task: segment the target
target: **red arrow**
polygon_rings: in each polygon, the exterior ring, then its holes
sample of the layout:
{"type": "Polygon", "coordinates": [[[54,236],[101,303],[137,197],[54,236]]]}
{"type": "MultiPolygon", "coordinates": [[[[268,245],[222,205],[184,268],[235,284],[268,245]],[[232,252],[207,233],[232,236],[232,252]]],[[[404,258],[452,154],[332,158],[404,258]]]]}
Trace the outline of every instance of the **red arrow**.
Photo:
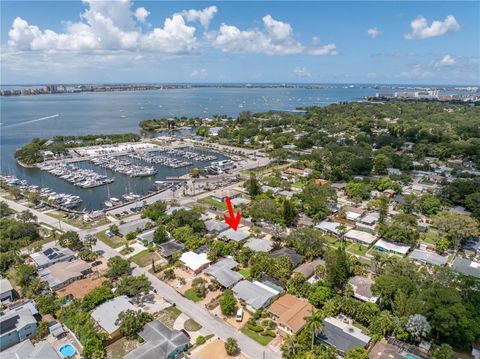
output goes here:
{"type": "Polygon", "coordinates": [[[227,205],[230,217],[228,217],[225,213],[224,216],[225,222],[235,231],[237,230],[241,217],[240,210],[235,216],[231,202],[229,197],[226,197],[225,201],[227,205]]]}

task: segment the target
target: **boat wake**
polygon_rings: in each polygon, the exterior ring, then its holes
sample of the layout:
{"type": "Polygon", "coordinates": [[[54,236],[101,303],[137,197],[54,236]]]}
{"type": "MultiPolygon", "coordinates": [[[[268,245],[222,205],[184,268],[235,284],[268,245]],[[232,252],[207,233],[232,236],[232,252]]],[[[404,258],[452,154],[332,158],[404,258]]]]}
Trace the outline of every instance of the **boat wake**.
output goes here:
{"type": "Polygon", "coordinates": [[[61,115],[57,114],[54,114],[56,115],[53,115],[36,119],[31,120],[18,123],[11,124],[4,126],[2,126],[2,128],[6,128],[23,126],[24,125],[42,121],[50,119],[59,117],[61,115]]]}

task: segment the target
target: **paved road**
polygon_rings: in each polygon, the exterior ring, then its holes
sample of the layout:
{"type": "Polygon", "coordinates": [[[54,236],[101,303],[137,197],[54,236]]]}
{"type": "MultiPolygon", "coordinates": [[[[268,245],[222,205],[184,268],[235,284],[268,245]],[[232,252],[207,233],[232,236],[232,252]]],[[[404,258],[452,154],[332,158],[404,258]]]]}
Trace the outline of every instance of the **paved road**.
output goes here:
{"type": "MultiPolygon", "coordinates": [[[[230,337],[234,337],[238,342],[240,348],[243,353],[253,359],[276,359],[281,357],[278,354],[266,347],[262,346],[231,326],[202,307],[185,298],[174,289],[147,271],[149,267],[141,268],[135,265],[133,274],[137,275],[144,274],[150,279],[152,285],[163,298],[171,303],[175,303],[180,310],[199,323],[207,330],[224,340],[230,337]]],[[[43,222],[53,227],[63,230],[72,230],[78,232],[82,238],[87,234],[92,234],[107,229],[110,224],[105,225],[90,229],[81,230],[73,226],[49,216],[36,210],[6,199],[0,196],[0,199],[4,201],[13,209],[17,211],[29,210],[38,217],[39,222],[43,222]]],[[[97,241],[93,249],[100,250],[104,252],[103,256],[107,258],[119,255],[118,252],[101,241],[97,241]]],[[[129,221],[138,221],[141,216],[138,215],[128,218],[129,221]]]]}

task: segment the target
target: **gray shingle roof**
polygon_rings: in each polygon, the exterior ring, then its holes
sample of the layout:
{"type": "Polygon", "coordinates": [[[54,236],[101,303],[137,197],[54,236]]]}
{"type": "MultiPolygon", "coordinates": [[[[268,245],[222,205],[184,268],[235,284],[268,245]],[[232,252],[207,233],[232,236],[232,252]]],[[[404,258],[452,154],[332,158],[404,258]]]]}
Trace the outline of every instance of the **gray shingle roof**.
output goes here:
{"type": "Polygon", "coordinates": [[[269,252],[272,250],[273,246],[273,242],[269,240],[256,238],[249,238],[245,244],[245,246],[257,252],[269,252]]]}
{"type": "Polygon", "coordinates": [[[231,258],[225,258],[210,266],[204,270],[204,273],[213,277],[224,287],[229,288],[231,287],[243,279],[243,276],[238,272],[232,270],[238,266],[238,262],[237,262],[231,258]]]}
{"type": "Polygon", "coordinates": [[[296,267],[303,262],[304,257],[303,256],[298,254],[295,250],[292,249],[287,247],[283,247],[283,248],[276,250],[271,253],[272,257],[276,258],[281,256],[286,255],[290,258],[294,268],[296,267]]]}
{"type": "Polygon", "coordinates": [[[461,257],[456,257],[454,261],[452,263],[452,268],[456,271],[461,273],[465,275],[474,276],[472,277],[480,278],[480,263],[471,261],[461,257]]]}
{"type": "Polygon", "coordinates": [[[72,250],[65,248],[54,246],[49,247],[45,247],[42,251],[31,254],[30,256],[38,267],[44,267],[49,266],[55,263],[63,261],[67,261],[74,258],[74,254],[72,250]]]}
{"type": "Polygon", "coordinates": [[[320,265],[325,265],[325,261],[321,259],[318,258],[310,262],[305,263],[296,268],[293,272],[295,273],[299,273],[303,274],[305,278],[308,278],[313,275],[316,267],[320,265]]]}
{"type": "Polygon", "coordinates": [[[212,219],[204,222],[207,230],[209,232],[214,232],[219,233],[228,229],[229,227],[229,225],[224,222],[218,220],[212,219]]]}
{"type": "Polygon", "coordinates": [[[127,354],[123,359],[162,359],[166,358],[179,347],[190,345],[190,340],[183,332],[176,330],[172,330],[157,320],[155,320],[145,325],[139,334],[145,341],[145,343],[136,349],[127,354]]]}
{"type": "Polygon", "coordinates": [[[258,309],[268,304],[270,300],[274,297],[280,293],[272,289],[261,283],[257,282],[251,282],[246,280],[242,280],[235,285],[232,289],[236,296],[243,300],[254,309],[258,309]]]}
{"type": "Polygon", "coordinates": [[[444,265],[448,262],[448,257],[446,256],[442,256],[434,252],[425,251],[423,250],[416,249],[412,251],[412,252],[409,256],[409,258],[418,262],[434,265],[444,265]]]}
{"type": "Polygon", "coordinates": [[[344,322],[336,318],[328,317],[323,321],[324,328],[323,333],[318,337],[323,341],[336,347],[340,352],[346,352],[357,347],[365,347],[369,342],[371,338],[368,336],[362,333],[360,329],[344,322]]]}
{"type": "Polygon", "coordinates": [[[185,247],[184,243],[178,242],[173,240],[162,244],[160,245],[159,246],[164,257],[171,257],[174,252],[178,251],[182,252],[185,247]]]}
{"type": "Polygon", "coordinates": [[[240,227],[242,228],[239,228],[235,231],[231,228],[225,231],[220,233],[218,236],[220,239],[224,239],[228,241],[231,240],[238,242],[242,241],[248,238],[249,238],[250,235],[248,231],[248,228],[244,227],[240,227]]]}
{"type": "Polygon", "coordinates": [[[109,334],[113,333],[119,328],[115,323],[121,311],[133,310],[137,309],[130,303],[125,295],[122,295],[106,302],[100,305],[92,311],[91,315],[94,320],[109,334]]]}

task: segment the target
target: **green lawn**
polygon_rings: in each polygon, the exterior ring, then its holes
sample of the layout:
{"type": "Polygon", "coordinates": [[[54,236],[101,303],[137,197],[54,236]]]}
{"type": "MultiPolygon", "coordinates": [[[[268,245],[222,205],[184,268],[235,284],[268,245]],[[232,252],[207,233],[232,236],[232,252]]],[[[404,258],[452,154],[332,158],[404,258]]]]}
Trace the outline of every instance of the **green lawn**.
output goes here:
{"type": "Polygon", "coordinates": [[[26,247],[29,250],[31,250],[37,247],[38,246],[42,246],[50,242],[54,242],[56,240],[51,236],[44,238],[41,240],[36,241],[30,244],[26,247]]]}
{"type": "Polygon", "coordinates": [[[141,267],[145,267],[152,264],[152,259],[156,260],[159,259],[159,255],[155,252],[151,251],[147,249],[142,251],[131,257],[131,260],[139,266],[141,267]]]}
{"type": "Polygon", "coordinates": [[[106,219],[104,219],[100,221],[96,222],[91,222],[87,223],[83,222],[83,219],[81,215],[77,216],[73,219],[67,217],[65,212],[54,210],[49,212],[45,213],[51,217],[58,219],[73,226],[84,229],[94,228],[95,227],[109,223],[111,223],[106,219]]]}
{"type": "Polygon", "coordinates": [[[188,299],[192,300],[193,302],[197,302],[202,300],[203,298],[197,295],[194,289],[193,288],[189,288],[184,294],[184,296],[188,299]]]}
{"type": "Polygon", "coordinates": [[[101,231],[96,234],[97,238],[112,248],[118,248],[125,245],[125,239],[121,237],[116,236],[109,238],[105,233],[105,231],[101,231]]]}
{"type": "Polygon", "coordinates": [[[250,268],[241,268],[239,271],[239,273],[243,275],[246,279],[249,279],[250,277],[250,268]]]}
{"type": "Polygon", "coordinates": [[[346,248],[347,251],[353,254],[355,254],[361,256],[365,256],[369,248],[363,245],[355,243],[353,243],[346,248]]]}
{"type": "Polygon", "coordinates": [[[200,330],[202,327],[201,325],[192,319],[189,319],[185,321],[184,325],[184,329],[188,331],[193,332],[200,330]]]}
{"type": "Polygon", "coordinates": [[[326,242],[327,245],[333,248],[338,248],[340,244],[340,240],[338,238],[330,236],[325,236],[323,237],[326,242]]]}
{"type": "Polygon", "coordinates": [[[175,306],[171,306],[162,310],[155,315],[155,319],[157,319],[165,325],[169,327],[169,328],[173,328],[173,325],[175,321],[182,312],[177,308],[175,306]]]}
{"type": "Polygon", "coordinates": [[[209,206],[215,206],[218,210],[223,211],[227,211],[227,206],[224,202],[220,202],[214,199],[210,196],[203,198],[198,200],[198,202],[209,206]]]}
{"type": "Polygon", "coordinates": [[[243,333],[260,344],[264,346],[268,345],[274,338],[273,338],[269,336],[261,336],[261,335],[257,333],[252,331],[246,327],[245,327],[241,329],[242,334],[243,333]]]}

